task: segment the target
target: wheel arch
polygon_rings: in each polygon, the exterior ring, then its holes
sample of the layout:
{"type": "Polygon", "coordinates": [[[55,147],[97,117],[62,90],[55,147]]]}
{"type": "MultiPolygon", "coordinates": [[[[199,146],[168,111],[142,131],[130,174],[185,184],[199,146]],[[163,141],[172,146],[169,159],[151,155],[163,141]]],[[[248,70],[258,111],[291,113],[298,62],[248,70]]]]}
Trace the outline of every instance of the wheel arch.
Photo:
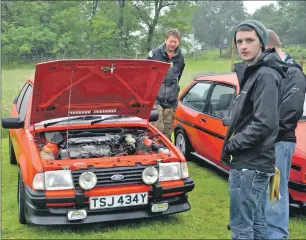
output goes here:
{"type": "Polygon", "coordinates": [[[188,133],[185,129],[181,124],[177,124],[175,128],[174,129],[174,137],[176,132],[176,131],[181,130],[184,132],[187,138],[187,140],[189,143],[193,151],[194,149],[192,143],[190,140],[190,137],[188,133]]]}

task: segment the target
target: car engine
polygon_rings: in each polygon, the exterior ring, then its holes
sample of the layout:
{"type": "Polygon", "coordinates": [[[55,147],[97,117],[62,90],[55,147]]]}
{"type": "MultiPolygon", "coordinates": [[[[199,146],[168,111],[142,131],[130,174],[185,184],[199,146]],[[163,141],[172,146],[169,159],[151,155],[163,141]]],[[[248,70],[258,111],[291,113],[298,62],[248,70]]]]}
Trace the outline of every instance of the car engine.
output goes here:
{"type": "Polygon", "coordinates": [[[143,128],[109,128],[105,129],[78,129],[66,131],[46,132],[34,137],[40,152],[41,157],[46,160],[76,159],[89,158],[97,158],[134,155],[145,154],[167,153],[171,152],[167,149],[159,138],[159,134],[154,134],[143,128]]]}

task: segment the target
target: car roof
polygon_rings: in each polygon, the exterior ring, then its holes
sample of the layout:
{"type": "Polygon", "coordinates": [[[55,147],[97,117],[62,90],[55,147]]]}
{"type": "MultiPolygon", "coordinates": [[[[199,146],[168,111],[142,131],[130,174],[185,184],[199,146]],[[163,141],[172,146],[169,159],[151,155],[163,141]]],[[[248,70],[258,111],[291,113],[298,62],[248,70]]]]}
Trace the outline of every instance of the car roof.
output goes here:
{"type": "Polygon", "coordinates": [[[238,84],[238,81],[236,73],[201,73],[203,74],[199,74],[193,79],[196,81],[213,81],[221,83],[224,83],[236,86],[237,88],[238,84]]]}

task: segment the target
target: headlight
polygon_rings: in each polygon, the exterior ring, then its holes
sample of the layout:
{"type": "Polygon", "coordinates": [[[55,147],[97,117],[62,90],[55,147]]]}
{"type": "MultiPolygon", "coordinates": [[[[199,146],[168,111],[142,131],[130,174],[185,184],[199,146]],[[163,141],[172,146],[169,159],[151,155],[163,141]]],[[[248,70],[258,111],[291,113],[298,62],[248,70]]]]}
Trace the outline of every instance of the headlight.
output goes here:
{"type": "Polygon", "coordinates": [[[36,173],[33,179],[33,189],[36,190],[45,190],[45,184],[44,173],[36,173]]]}
{"type": "Polygon", "coordinates": [[[181,179],[181,166],[179,162],[175,162],[171,163],[159,163],[159,181],[164,181],[177,180],[181,179]]]}
{"type": "Polygon", "coordinates": [[[79,185],[85,190],[89,190],[95,187],[96,183],[97,183],[97,179],[96,175],[92,172],[85,172],[81,174],[79,178],[79,185]]]}
{"type": "Polygon", "coordinates": [[[188,178],[189,177],[189,173],[188,169],[187,162],[182,162],[181,165],[181,175],[183,179],[188,178]]]}
{"type": "Polygon", "coordinates": [[[158,179],[158,170],[154,167],[148,167],[143,171],[142,176],[142,180],[143,180],[145,184],[150,185],[154,184],[158,179]]]}
{"type": "Polygon", "coordinates": [[[69,170],[58,170],[56,171],[49,171],[45,172],[45,186],[46,190],[57,190],[74,189],[73,179],[72,178],[71,171],[69,170]]]}

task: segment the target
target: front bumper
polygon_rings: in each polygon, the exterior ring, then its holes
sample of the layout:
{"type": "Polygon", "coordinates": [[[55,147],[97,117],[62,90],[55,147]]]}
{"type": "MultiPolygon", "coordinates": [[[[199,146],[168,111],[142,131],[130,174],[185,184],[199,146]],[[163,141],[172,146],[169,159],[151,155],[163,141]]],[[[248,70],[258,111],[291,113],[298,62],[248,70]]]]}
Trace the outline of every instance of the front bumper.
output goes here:
{"type": "Polygon", "coordinates": [[[47,198],[28,187],[26,187],[26,199],[25,214],[27,222],[37,225],[68,225],[83,224],[133,219],[148,218],[172,214],[190,210],[191,207],[188,201],[188,196],[187,192],[191,191],[194,187],[193,179],[189,178],[184,181],[184,186],[168,188],[162,188],[159,183],[155,184],[149,192],[149,199],[148,205],[133,207],[125,207],[114,209],[110,209],[90,210],[88,204],[88,196],[85,196],[79,193],[75,197],[59,198],[47,198]],[[69,221],[67,217],[68,210],[75,210],[77,209],[84,209],[87,213],[87,218],[75,221],[69,221]],[[158,203],[161,202],[166,202],[170,205],[167,211],[156,213],[152,213],[150,209],[151,203],[158,203]],[[75,207],[47,207],[46,204],[55,203],[71,203],[71,202],[75,203],[75,207]],[[163,194],[179,193],[180,191],[181,195],[167,197],[163,197],[163,194]]]}

